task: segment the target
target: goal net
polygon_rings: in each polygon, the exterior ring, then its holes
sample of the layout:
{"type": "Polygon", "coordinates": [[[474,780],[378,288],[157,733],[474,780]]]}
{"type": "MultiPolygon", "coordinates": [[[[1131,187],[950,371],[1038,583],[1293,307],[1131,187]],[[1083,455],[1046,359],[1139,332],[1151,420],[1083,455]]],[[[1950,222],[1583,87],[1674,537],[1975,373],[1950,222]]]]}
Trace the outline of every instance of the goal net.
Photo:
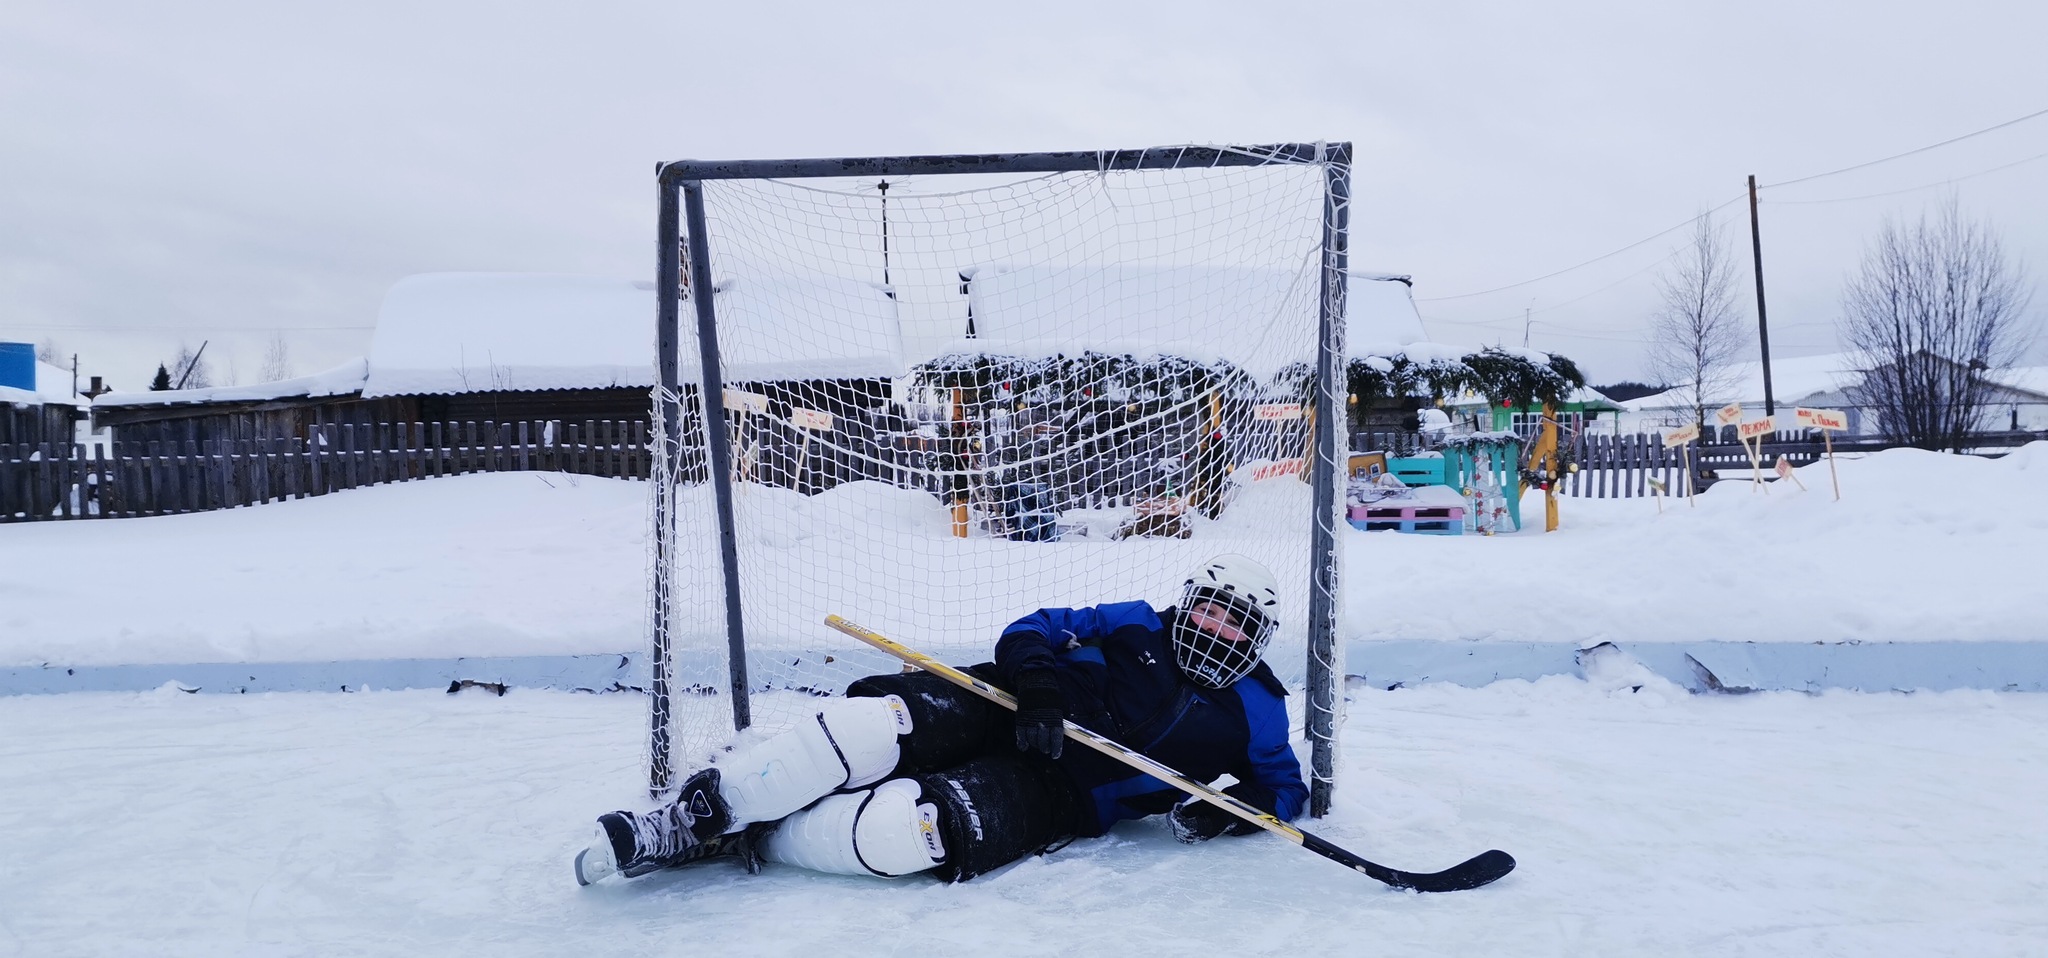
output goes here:
{"type": "MultiPolygon", "coordinates": [[[[1162,610],[1177,601],[1182,581],[1207,557],[1238,552],[1266,564],[1282,584],[1281,630],[1264,657],[1288,686],[1296,729],[1327,760],[1337,698],[1334,652],[1337,392],[1326,377],[1339,368],[1348,146],[1296,145],[1000,156],[667,164],[662,175],[661,354],[649,547],[653,682],[649,781],[658,794],[679,771],[704,764],[738,730],[779,730],[858,677],[901,667],[823,625],[834,612],[953,664],[987,661],[1004,625],[1038,608],[1143,600],[1162,610]]],[[[1313,762],[1326,797],[1329,761],[1313,762]]]]}

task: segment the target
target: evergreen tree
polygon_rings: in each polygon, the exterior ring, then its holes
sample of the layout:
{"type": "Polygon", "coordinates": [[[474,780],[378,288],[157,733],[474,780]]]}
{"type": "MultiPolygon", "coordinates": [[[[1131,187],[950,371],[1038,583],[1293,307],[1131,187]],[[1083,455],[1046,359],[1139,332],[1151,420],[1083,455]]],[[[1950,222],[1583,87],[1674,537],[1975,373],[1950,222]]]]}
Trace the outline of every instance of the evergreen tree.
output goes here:
{"type": "Polygon", "coordinates": [[[166,391],[172,389],[172,384],[169,372],[165,365],[160,364],[158,369],[148,388],[153,391],[166,391]]]}

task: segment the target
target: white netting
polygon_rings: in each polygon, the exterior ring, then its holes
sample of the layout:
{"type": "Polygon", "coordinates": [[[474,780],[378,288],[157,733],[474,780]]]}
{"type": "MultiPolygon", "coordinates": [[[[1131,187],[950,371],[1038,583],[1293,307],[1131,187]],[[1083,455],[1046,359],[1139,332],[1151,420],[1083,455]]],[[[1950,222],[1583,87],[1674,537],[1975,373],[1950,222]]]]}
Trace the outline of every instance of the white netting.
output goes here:
{"type": "MultiPolygon", "coordinates": [[[[804,693],[836,692],[861,675],[898,671],[898,665],[822,625],[833,612],[960,665],[986,660],[1003,625],[1033,609],[1141,599],[1166,608],[1191,570],[1218,552],[1244,553],[1269,566],[1281,584],[1280,632],[1265,657],[1287,683],[1301,688],[1312,556],[1312,494],[1305,477],[1323,272],[1324,165],[1278,164],[1252,167],[908,180],[706,180],[707,235],[733,463],[735,531],[752,722],[773,729],[807,706],[804,693]]],[[[674,483],[674,515],[655,524],[654,546],[672,560],[672,583],[657,563],[652,599],[667,612],[676,766],[689,767],[732,733],[726,618],[717,515],[695,385],[683,388],[682,424],[660,448],[656,485],[674,483]]],[[[681,305],[681,382],[700,382],[694,297],[681,305]]]]}

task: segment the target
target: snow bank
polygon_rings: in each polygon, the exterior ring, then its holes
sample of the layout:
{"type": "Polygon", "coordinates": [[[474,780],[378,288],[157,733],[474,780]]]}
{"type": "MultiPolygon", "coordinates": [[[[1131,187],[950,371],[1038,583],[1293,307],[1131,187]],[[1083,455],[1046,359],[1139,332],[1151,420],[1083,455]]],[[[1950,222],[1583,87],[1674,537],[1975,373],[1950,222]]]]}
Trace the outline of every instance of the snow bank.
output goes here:
{"type": "MultiPolygon", "coordinates": [[[[0,525],[0,666],[618,653],[643,645],[645,484],[527,472],[446,478],[222,512],[154,518],[0,525]]],[[[1339,631],[1348,640],[1571,643],[2016,641],[2041,639],[2037,582],[2048,534],[2048,499],[2038,494],[2048,469],[2048,442],[1993,460],[1900,450],[1840,462],[1843,501],[1832,501],[1825,463],[1798,471],[1807,491],[1776,481],[1767,495],[1731,479],[1699,497],[1696,508],[1668,499],[1661,516],[1651,500],[1564,499],[1560,532],[1540,533],[1541,496],[1524,502],[1531,529],[1499,537],[1434,537],[1341,530],[1346,589],[1339,631]]],[[[1194,538],[1033,543],[950,538],[950,516],[932,496],[872,483],[853,483],[813,498],[749,486],[745,501],[778,564],[746,574],[752,582],[821,575],[856,592],[858,608],[826,608],[790,589],[762,594],[769,618],[809,634],[827,611],[887,630],[968,614],[967,604],[941,594],[907,609],[889,583],[971,567],[978,587],[1076,604],[1115,599],[1084,565],[1041,561],[1090,549],[1141,549],[1159,579],[1139,592],[1169,602],[1180,570],[1299,511],[1309,490],[1297,481],[1260,482],[1218,521],[1194,519],[1194,538]],[[934,547],[913,566],[881,569],[875,544],[912,538],[934,547]],[[1018,557],[1041,558],[1027,581],[1018,557]]]]}
{"type": "Polygon", "coordinates": [[[2047,443],[2034,443],[1998,460],[1898,449],[1838,462],[1843,499],[1834,502],[1826,462],[1797,470],[1802,492],[1791,481],[1771,481],[1768,493],[1753,490],[1747,476],[1718,483],[1689,507],[1683,498],[1666,500],[1661,514],[1651,499],[1561,499],[1561,531],[1542,534],[1542,497],[1534,492],[1523,502],[1524,531],[1506,537],[1414,537],[1377,533],[1347,538],[1345,633],[1367,639],[1617,642],[1729,640],[1802,642],[1967,640],[2006,641],[2042,639],[2035,584],[2048,549],[2047,443]]]}

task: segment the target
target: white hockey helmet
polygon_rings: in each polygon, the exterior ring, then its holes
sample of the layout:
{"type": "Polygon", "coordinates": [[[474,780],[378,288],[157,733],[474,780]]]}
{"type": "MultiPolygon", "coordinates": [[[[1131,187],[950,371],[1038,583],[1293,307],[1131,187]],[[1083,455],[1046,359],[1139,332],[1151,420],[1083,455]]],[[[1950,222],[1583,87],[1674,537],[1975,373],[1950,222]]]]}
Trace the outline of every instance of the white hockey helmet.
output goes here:
{"type": "Polygon", "coordinates": [[[1212,558],[1186,580],[1171,632],[1177,664],[1190,679],[1209,688],[1225,688],[1251,672],[1277,629],[1278,584],[1271,572],[1257,561],[1243,555],[1227,554],[1212,558]],[[1236,625],[1234,637],[1223,635],[1195,623],[1191,617],[1195,605],[1210,602],[1222,607],[1236,625]]]}

